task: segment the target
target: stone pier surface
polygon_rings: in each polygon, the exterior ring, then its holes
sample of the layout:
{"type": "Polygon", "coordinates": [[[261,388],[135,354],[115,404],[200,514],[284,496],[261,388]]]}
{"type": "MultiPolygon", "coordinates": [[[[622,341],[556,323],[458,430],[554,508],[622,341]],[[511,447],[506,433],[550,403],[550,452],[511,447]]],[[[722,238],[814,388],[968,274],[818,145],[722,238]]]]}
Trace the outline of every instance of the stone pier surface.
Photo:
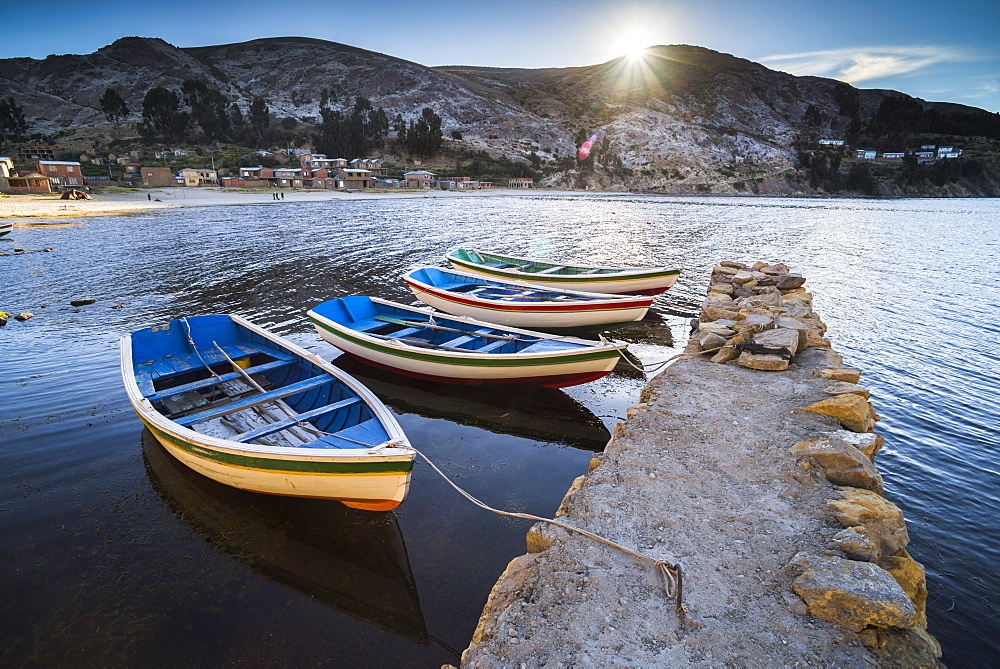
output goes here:
{"type": "Polygon", "coordinates": [[[844,368],[841,356],[832,349],[800,278],[781,265],[721,263],[711,275],[710,292],[684,355],[649,383],[603,453],[595,454],[588,474],[575,480],[556,514],[560,521],[594,533],[654,559],[682,565],[682,611],[666,595],[660,575],[650,563],[545,522],[534,525],[527,535],[527,554],[514,559],[496,583],[462,663],[466,667],[650,666],[939,666],[940,646],[926,630],[924,571],[905,551],[908,538],[902,513],[888,498],[874,463],[883,439],[872,431],[878,418],[856,369],[844,368]]]}

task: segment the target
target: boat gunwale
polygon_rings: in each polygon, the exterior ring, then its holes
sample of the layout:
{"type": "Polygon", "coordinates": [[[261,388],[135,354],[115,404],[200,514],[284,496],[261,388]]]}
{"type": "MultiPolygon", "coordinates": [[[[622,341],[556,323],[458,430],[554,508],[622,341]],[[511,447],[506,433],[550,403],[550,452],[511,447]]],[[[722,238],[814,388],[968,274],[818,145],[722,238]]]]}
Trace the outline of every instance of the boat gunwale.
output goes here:
{"type": "MultiPolygon", "coordinates": [[[[587,296],[586,300],[570,300],[554,302],[550,305],[544,303],[544,306],[593,306],[599,303],[615,304],[614,308],[624,310],[651,307],[654,296],[601,293],[574,290],[564,288],[541,286],[526,281],[516,280],[507,281],[485,278],[482,273],[467,272],[455,269],[445,269],[436,267],[424,266],[409,271],[402,275],[403,280],[412,287],[414,283],[419,284],[420,288],[428,291],[435,290],[465,297],[471,300],[480,301],[493,305],[509,307],[514,304],[535,305],[527,300],[519,302],[516,297],[510,300],[487,298],[472,294],[459,293],[424,282],[412,276],[415,272],[426,269],[434,269],[479,281],[510,286],[542,292],[553,292],[567,295],[571,297],[578,295],[587,296]],[[625,305],[637,301],[645,305],[625,305]]],[[[543,307],[543,302],[536,304],[543,307]]]]}
{"type": "Polygon", "coordinates": [[[298,357],[315,364],[354,391],[362,401],[366,403],[389,435],[389,440],[370,446],[354,448],[320,447],[287,447],[237,442],[204,434],[189,427],[181,426],[161,413],[141,393],[134,371],[132,352],[132,332],[124,335],[120,338],[121,370],[127,396],[133,408],[143,420],[148,420],[164,431],[183,441],[208,449],[250,457],[261,457],[274,460],[320,462],[329,461],[360,462],[413,460],[415,455],[405,434],[385,405],[362,384],[320,357],[234,314],[225,314],[237,324],[262,336],[279,347],[290,351],[298,357]],[[386,446],[375,453],[371,452],[375,447],[400,441],[400,446],[386,446]]]}
{"type": "MultiPolygon", "coordinates": [[[[452,315],[429,307],[425,308],[400,304],[375,297],[368,297],[371,301],[406,310],[416,311],[433,317],[435,321],[444,320],[457,321],[471,325],[532,336],[548,340],[558,340],[582,345],[582,349],[529,353],[479,353],[471,349],[468,353],[411,346],[402,341],[395,345],[373,336],[332,320],[316,312],[315,307],[306,313],[315,323],[320,320],[329,325],[325,328],[350,337],[358,338],[373,345],[376,350],[383,349],[385,353],[396,355],[400,352],[411,352],[451,361],[455,364],[462,359],[474,366],[483,361],[522,361],[526,365],[538,366],[540,360],[556,359],[555,364],[572,364],[576,360],[560,360],[571,356],[615,353],[626,348],[628,344],[606,341],[596,341],[495,324],[465,316],[452,315]]],[[[597,359],[611,356],[601,355],[597,359]]]]}
{"type": "Polygon", "coordinates": [[[485,267],[491,270],[506,272],[511,272],[519,276],[538,276],[538,273],[527,272],[513,268],[498,268],[490,267],[484,263],[453,257],[456,252],[465,250],[481,256],[484,254],[504,259],[520,260],[562,267],[567,269],[612,270],[616,274],[547,274],[541,275],[543,280],[555,277],[562,278],[566,277],[587,279],[604,278],[617,278],[636,273],[652,273],[658,276],[680,275],[681,268],[662,266],[635,267],[619,266],[589,265],[566,263],[560,264],[550,259],[546,259],[523,256],[506,255],[462,246],[451,248],[444,256],[449,262],[453,260],[463,263],[485,267]]]}

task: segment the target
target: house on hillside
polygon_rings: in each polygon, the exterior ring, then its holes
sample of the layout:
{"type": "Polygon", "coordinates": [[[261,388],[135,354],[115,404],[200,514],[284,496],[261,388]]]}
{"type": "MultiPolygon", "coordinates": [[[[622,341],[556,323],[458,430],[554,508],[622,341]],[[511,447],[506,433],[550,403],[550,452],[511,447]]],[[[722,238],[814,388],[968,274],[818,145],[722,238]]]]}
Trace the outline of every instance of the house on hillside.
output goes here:
{"type": "Polygon", "coordinates": [[[37,163],[38,172],[50,178],[52,187],[56,188],[69,187],[84,187],[84,181],[80,162],[69,161],[39,160],[37,163]]]}
{"type": "Polygon", "coordinates": [[[18,161],[25,162],[43,160],[56,160],[57,155],[62,153],[62,149],[54,146],[23,146],[18,149],[18,161]]]}
{"type": "Polygon", "coordinates": [[[508,182],[508,187],[513,188],[523,188],[525,189],[534,187],[534,182],[533,178],[510,178],[508,182]]]}
{"type": "Polygon", "coordinates": [[[837,139],[820,139],[817,143],[821,146],[826,146],[843,147],[845,143],[845,140],[837,139]]]}
{"type": "Polygon", "coordinates": [[[875,160],[878,151],[872,150],[858,149],[854,151],[854,158],[860,160],[866,160],[870,161],[875,160]]]}

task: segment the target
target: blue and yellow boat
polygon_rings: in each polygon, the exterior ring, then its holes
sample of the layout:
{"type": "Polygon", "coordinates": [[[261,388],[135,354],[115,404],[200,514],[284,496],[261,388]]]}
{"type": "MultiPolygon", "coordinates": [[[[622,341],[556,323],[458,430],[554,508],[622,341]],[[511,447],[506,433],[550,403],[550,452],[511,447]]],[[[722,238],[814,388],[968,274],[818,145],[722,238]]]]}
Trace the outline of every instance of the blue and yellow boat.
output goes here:
{"type": "Polygon", "coordinates": [[[390,411],[364,386],[323,359],[235,315],[212,315],[178,319],[131,333],[121,338],[121,370],[129,401],[143,423],[171,455],[195,471],[224,484],[258,493],[337,500],[352,508],[384,511],[399,506],[408,492],[415,453],[390,411]]]}

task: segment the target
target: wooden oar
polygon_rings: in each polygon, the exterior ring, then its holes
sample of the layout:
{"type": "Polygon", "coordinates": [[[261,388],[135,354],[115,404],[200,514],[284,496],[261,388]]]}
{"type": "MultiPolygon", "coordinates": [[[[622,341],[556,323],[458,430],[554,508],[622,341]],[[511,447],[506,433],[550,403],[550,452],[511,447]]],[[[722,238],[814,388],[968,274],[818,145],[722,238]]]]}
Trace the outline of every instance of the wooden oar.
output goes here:
{"type": "Polygon", "coordinates": [[[401,342],[415,347],[437,349],[465,353],[475,353],[476,349],[467,349],[437,344],[427,341],[413,338],[403,337],[393,337],[388,335],[384,335],[372,333],[365,333],[370,336],[386,340],[401,342]]]}
{"type": "MultiPolygon", "coordinates": [[[[282,401],[274,401],[273,404],[279,408],[290,418],[300,422],[293,426],[305,431],[312,432],[315,437],[321,437],[325,434],[307,422],[303,421],[299,418],[298,414],[282,401]]],[[[239,365],[230,357],[216,341],[212,341],[213,345],[230,364],[235,371],[239,372],[244,379],[246,381],[260,393],[266,393],[265,389],[261,386],[239,365]]],[[[272,420],[277,420],[272,414],[272,420]]],[[[306,442],[311,441],[306,438],[306,442]]]]}
{"type": "Polygon", "coordinates": [[[571,299],[569,296],[563,295],[559,295],[551,297],[543,297],[520,295],[504,295],[498,294],[478,293],[477,297],[490,298],[495,299],[509,297],[519,300],[542,301],[551,301],[571,299]]]}
{"type": "Polygon", "coordinates": [[[475,331],[465,330],[432,324],[428,321],[420,321],[394,318],[389,316],[379,315],[373,319],[393,324],[411,327],[417,326],[423,328],[444,331],[453,332],[470,336],[491,338],[496,339],[515,340],[520,338],[513,335],[497,335],[475,331]]]}

